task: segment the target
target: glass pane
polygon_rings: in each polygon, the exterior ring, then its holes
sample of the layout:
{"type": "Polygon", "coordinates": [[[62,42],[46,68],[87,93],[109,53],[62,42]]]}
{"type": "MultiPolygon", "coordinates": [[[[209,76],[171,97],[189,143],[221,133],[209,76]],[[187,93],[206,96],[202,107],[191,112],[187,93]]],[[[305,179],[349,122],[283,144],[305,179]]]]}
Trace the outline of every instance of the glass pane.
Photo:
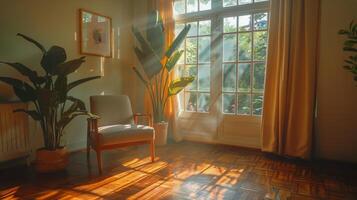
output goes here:
{"type": "Polygon", "coordinates": [[[235,92],[236,90],[236,78],[237,80],[236,73],[236,65],[234,64],[224,64],[223,67],[223,91],[226,92],[235,92]]]}
{"type": "Polygon", "coordinates": [[[242,92],[246,92],[250,91],[251,69],[250,71],[251,65],[252,64],[247,63],[243,63],[238,65],[238,91],[242,92]]]}
{"type": "Polygon", "coordinates": [[[232,62],[236,61],[237,51],[237,35],[235,34],[225,34],[223,37],[223,61],[232,61],[232,62]]]}
{"type": "Polygon", "coordinates": [[[186,111],[193,112],[197,111],[196,110],[197,102],[197,94],[192,92],[186,92],[185,94],[185,98],[186,102],[185,103],[186,111]]]}
{"type": "Polygon", "coordinates": [[[183,30],[184,26],[184,24],[180,23],[176,23],[175,26],[175,36],[176,36],[183,30]]]}
{"type": "Polygon", "coordinates": [[[267,31],[261,31],[257,32],[254,32],[254,60],[265,60],[266,58],[267,40],[268,39],[267,36],[268,36],[267,31]]]}
{"type": "Polygon", "coordinates": [[[210,49],[211,39],[208,35],[207,37],[199,37],[198,44],[199,62],[200,63],[209,63],[210,61],[210,49]]]}
{"type": "Polygon", "coordinates": [[[185,0],[175,0],[174,3],[174,15],[184,14],[185,12],[185,0]]]}
{"type": "Polygon", "coordinates": [[[197,38],[187,38],[186,41],[186,63],[191,64],[196,64],[197,62],[197,38]]]}
{"type": "Polygon", "coordinates": [[[236,109],[235,94],[224,94],[222,95],[223,101],[223,113],[227,113],[234,114],[236,109]]]}
{"type": "Polygon", "coordinates": [[[239,22],[238,20],[239,31],[247,31],[251,30],[251,15],[242,15],[244,16],[239,16],[239,20],[238,18],[239,22]]]}
{"type": "Polygon", "coordinates": [[[254,65],[253,85],[253,91],[256,92],[263,92],[264,90],[265,72],[265,63],[257,63],[255,64],[254,65]]]}
{"type": "Polygon", "coordinates": [[[252,3],[252,0],[238,0],[238,4],[241,5],[248,4],[252,3]]]}
{"type": "Polygon", "coordinates": [[[211,9],[211,0],[199,0],[200,3],[199,8],[200,6],[200,11],[209,10],[211,9]]]}
{"type": "Polygon", "coordinates": [[[199,94],[198,105],[198,112],[209,112],[210,96],[208,93],[201,93],[199,94]]]}
{"type": "Polygon", "coordinates": [[[198,69],[198,83],[199,81],[198,89],[201,91],[210,91],[210,69],[209,65],[200,65],[198,69]]]}
{"type": "Polygon", "coordinates": [[[238,36],[238,41],[239,57],[239,61],[248,61],[252,59],[252,55],[251,36],[251,32],[246,32],[248,33],[239,33],[238,36]]]}
{"type": "Polygon", "coordinates": [[[257,13],[255,14],[254,15],[254,29],[256,30],[260,30],[267,29],[268,25],[268,14],[266,13],[257,13]]]}
{"type": "Polygon", "coordinates": [[[191,27],[187,35],[188,36],[197,36],[197,32],[198,28],[197,26],[197,22],[191,22],[186,24],[190,24],[191,26],[191,27]]]}
{"type": "MultiPolygon", "coordinates": [[[[183,64],[185,59],[185,54],[182,54],[180,58],[177,63],[179,64],[183,64]]],[[[184,41],[178,49],[179,50],[184,50],[184,41]]]]}
{"type": "Polygon", "coordinates": [[[250,94],[238,94],[238,106],[237,113],[241,115],[250,115],[251,111],[249,110],[251,110],[250,105],[250,94]]]}
{"type": "Polygon", "coordinates": [[[205,20],[207,21],[200,21],[199,24],[199,35],[210,35],[211,33],[211,21],[209,20],[205,20]]]}
{"type": "Polygon", "coordinates": [[[223,7],[226,7],[233,6],[237,5],[237,0],[223,0],[223,7]]]}
{"type": "Polygon", "coordinates": [[[254,2],[261,2],[268,1],[270,0],[254,0],[254,2]]]}
{"type": "Polygon", "coordinates": [[[253,115],[261,115],[263,110],[263,95],[261,94],[255,94],[254,93],[252,102],[253,106],[253,115]]]}
{"type": "Polygon", "coordinates": [[[198,0],[187,0],[187,13],[196,12],[198,11],[198,0]]]}
{"type": "Polygon", "coordinates": [[[187,86],[187,90],[197,90],[197,66],[195,65],[186,65],[184,72],[184,76],[194,76],[195,78],[195,79],[192,83],[187,86]]]}
{"type": "Polygon", "coordinates": [[[224,18],[224,23],[223,25],[224,33],[232,32],[236,32],[237,30],[237,17],[226,17],[228,18],[224,18]]]}
{"type": "Polygon", "coordinates": [[[184,65],[178,64],[176,68],[177,72],[175,75],[175,78],[180,78],[185,76],[185,69],[184,65]]]}

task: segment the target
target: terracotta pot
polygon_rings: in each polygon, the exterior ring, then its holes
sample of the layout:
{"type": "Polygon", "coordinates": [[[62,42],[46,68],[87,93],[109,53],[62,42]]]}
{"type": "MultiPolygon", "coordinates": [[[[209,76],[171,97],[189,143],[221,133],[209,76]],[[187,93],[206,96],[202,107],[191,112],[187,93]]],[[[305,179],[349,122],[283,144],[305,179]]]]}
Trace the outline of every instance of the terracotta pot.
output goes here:
{"type": "Polygon", "coordinates": [[[54,150],[50,150],[42,149],[37,150],[36,155],[36,160],[35,167],[37,172],[44,173],[60,171],[65,169],[68,164],[68,159],[69,155],[65,147],[54,150]]]}
{"type": "Polygon", "coordinates": [[[167,138],[168,126],[168,122],[162,122],[158,123],[154,123],[153,128],[154,126],[155,132],[155,144],[158,145],[166,145],[167,143],[167,138]]]}

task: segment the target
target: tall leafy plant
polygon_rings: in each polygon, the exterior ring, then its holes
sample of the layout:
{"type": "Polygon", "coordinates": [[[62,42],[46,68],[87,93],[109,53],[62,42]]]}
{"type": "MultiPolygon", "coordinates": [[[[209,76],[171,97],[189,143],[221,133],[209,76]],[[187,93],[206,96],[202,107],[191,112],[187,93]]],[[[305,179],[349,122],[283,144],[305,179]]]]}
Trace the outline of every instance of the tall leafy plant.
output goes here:
{"type": "Polygon", "coordinates": [[[344,68],[352,73],[354,77],[354,80],[357,81],[357,24],[356,24],[352,21],[350,24],[348,29],[343,29],[339,31],[340,36],[341,35],[345,35],[347,38],[344,43],[343,51],[350,52],[355,55],[349,55],[348,59],[344,60],[345,63],[344,68]]]}
{"type": "Polygon", "coordinates": [[[190,25],[186,25],[169,46],[166,50],[165,47],[165,32],[161,17],[157,11],[154,11],[149,14],[147,23],[145,29],[146,39],[142,34],[137,27],[133,26],[132,31],[140,46],[133,48],[143,69],[139,71],[135,66],[133,69],[145,86],[150,96],[153,110],[154,122],[160,122],[165,121],[164,110],[169,99],[171,97],[177,94],[185,88],[189,84],[194,81],[194,77],[191,76],[183,77],[170,81],[170,76],[176,64],[182,55],[184,50],[179,50],[179,48],[186,37],[190,29],[190,25]]]}
{"type": "Polygon", "coordinates": [[[66,50],[58,46],[53,46],[46,50],[43,45],[28,36],[21,34],[16,34],[19,36],[38,47],[42,53],[41,66],[45,72],[42,75],[23,64],[16,62],[4,62],[0,61],[1,64],[6,64],[14,69],[27,78],[27,81],[9,77],[0,76],[1,81],[11,86],[19,99],[23,102],[31,102],[34,106],[34,110],[28,110],[20,109],[13,112],[23,112],[29,115],[35,120],[40,122],[43,134],[45,149],[54,150],[60,147],[60,143],[64,128],[76,117],[82,115],[92,115],[86,110],[84,102],[74,97],[67,95],[71,90],[81,84],[101,77],[95,76],[82,79],[68,83],[68,75],[76,71],[81,65],[85,61],[85,57],[81,57],[77,59],[67,61],[66,50]]]}

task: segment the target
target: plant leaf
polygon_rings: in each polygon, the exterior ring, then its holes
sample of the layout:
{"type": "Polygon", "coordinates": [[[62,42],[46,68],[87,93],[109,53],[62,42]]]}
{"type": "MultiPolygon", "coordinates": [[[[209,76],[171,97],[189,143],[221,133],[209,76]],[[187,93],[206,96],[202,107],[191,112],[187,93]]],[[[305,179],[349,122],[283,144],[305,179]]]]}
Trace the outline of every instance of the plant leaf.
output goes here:
{"type": "Polygon", "coordinates": [[[357,49],[356,48],[348,47],[344,47],[343,49],[344,51],[348,51],[357,52],[357,49]]]}
{"type": "Polygon", "coordinates": [[[16,112],[23,112],[27,114],[32,117],[35,121],[38,121],[42,119],[42,115],[36,111],[34,110],[27,110],[21,109],[17,109],[13,111],[16,112]]]}
{"type": "Polygon", "coordinates": [[[86,108],[85,103],[81,100],[77,98],[71,97],[73,96],[68,96],[67,99],[68,100],[72,102],[77,104],[77,106],[79,109],[80,110],[86,110],[86,108]]]}
{"type": "Polygon", "coordinates": [[[172,70],[176,64],[184,52],[183,50],[179,51],[175,51],[174,53],[169,59],[166,64],[166,66],[165,66],[169,73],[172,70]]]}
{"type": "Polygon", "coordinates": [[[63,75],[59,75],[61,76],[57,76],[54,87],[56,92],[57,92],[58,96],[58,100],[60,103],[64,103],[66,99],[67,95],[67,76],[63,75]]]}
{"type": "Polygon", "coordinates": [[[0,81],[1,81],[13,87],[13,89],[17,97],[23,102],[27,102],[36,100],[36,93],[34,88],[25,82],[24,81],[13,78],[7,77],[0,77],[0,81]]]}
{"type": "Polygon", "coordinates": [[[184,29],[180,32],[171,45],[166,52],[166,55],[168,58],[171,57],[172,54],[179,48],[186,37],[191,27],[191,25],[189,24],[187,25],[185,25],[184,29]]]}
{"type": "Polygon", "coordinates": [[[46,53],[46,49],[41,44],[35,40],[23,34],[19,33],[17,33],[17,36],[21,36],[21,37],[37,46],[44,54],[46,53]]]}
{"type": "Polygon", "coordinates": [[[168,96],[172,96],[177,94],[181,91],[188,85],[194,81],[196,79],[192,76],[188,77],[182,77],[178,79],[173,80],[170,84],[169,88],[168,89],[168,96]]]}
{"type": "Polygon", "coordinates": [[[155,53],[146,53],[146,54],[139,49],[140,48],[135,47],[134,50],[137,56],[137,57],[141,64],[147,77],[151,80],[152,78],[153,77],[161,71],[162,67],[160,60],[153,54],[155,53]]]}
{"type": "Polygon", "coordinates": [[[147,40],[150,44],[152,48],[155,52],[157,55],[161,57],[163,53],[163,49],[165,41],[164,29],[161,16],[157,10],[150,12],[150,14],[148,16],[147,30],[146,31],[147,40]]]}
{"type": "Polygon", "coordinates": [[[68,92],[75,87],[77,87],[79,85],[92,80],[97,79],[102,77],[100,76],[92,76],[94,77],[89,77],[77,80],[77,81],[72,82],[68,84],[67,88],[67,92],[68,92]]]}
{"type": "Polygon", "coordinates": [[[146,85],[148,84],[148,83],[142,75],[138,70],[137,68],[133,67],[134,72],[135,72],[141,81],[146,85]]]}
{"type": "Polygon", "coordinates": [[[85,62],[85,57],[80,57],[80,58],[68,61],[64,63],[58,65],[54,70],[54,74],[58,75],[65,76],[72,73],[78,69],[81,65],[81,64],[85,62]]]}
{"type": "Polygon", "coordinates": [[[65,61],[67,57],[64,48],[57,46],[52,46],[43,56],[41,61],[41,65],[48,74],[54,75],[55,68],[60,64],[64,62],[66,62],[65,61]]]}

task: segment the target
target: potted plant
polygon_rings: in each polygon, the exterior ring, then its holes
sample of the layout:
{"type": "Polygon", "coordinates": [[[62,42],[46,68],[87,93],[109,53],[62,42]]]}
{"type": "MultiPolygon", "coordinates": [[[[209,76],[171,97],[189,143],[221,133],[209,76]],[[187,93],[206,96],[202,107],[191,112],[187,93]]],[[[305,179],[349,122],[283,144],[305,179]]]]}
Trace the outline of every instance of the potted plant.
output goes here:
{"type": "Polygon", "coordinates": [[[186,25],[183,29],[169,46],[167,49],[164,48],[165,44],[165,36],[164,29],[161,17],[157,11],[152,11],[148,17],[148,22],[145,28],[146,36],[146,40],[138,29],[133,26],[132,31],[140,46],[133,48],[143,69],[139,71],[135,66],[133,69],[145,86],[150,96],[152,105],[155,134],[155,143],[161,145],[166,144],[168,122],[165,120],[164,111],[169,98],[177,94],[185,88],[189,84],[194,81],[194,77],[190,76],[186,77],[181,77],[174,80],[170,80],[170,74],[172,73],[173,69],[183,53],[183,50],[178,50],[184,40],[190,28],[190,25],[186,25]]]}
{"type": "Polygon", "coordinates": [[[349,29],[347,30],[343,29],[339,31],[339,34],[342,35],[346,35],[347,37],[346,41],[344,43],[343,51],[352,52],[350,53],[355,53],[355,55],[351,55],[347,58],[349,59],[344,60],[345,63],[344,68],[352,73],[354,77],[354,81],[357,81],[357,46],[356,48],[357,40],[357,24],[353,24],[355,23],[352,21],[349,26],[349,29]]]}
{"type": "Polygon", "coordinates": [[[15,94],[22,102],[32,102],[34,110],[16,110],[13,112],[24,112],[40,123],[43,135],[44,143],[44,147],[36,151],[36,169],[40,172],[49,172],[61,170],[65,168],[68,162],[68,154],[65,147],[61,145],[61,137],[63,136],[65,127],[76,117],[82,115],[91,115],[86,109],[84,103],[79,99],[68,95],[70,90],[81,84],[94,79],[100,78],[100,76],[89,77],[68,83],[68,75],[77,70],[85,60],[85,56],[80,58],[68,61],[65,50],[61,47],[57,46],[53,46],[47,50],[40,43],[29,37],[22,34],[17,35],[32,43],[40,49],[42,53],[41,66],[44,70],[43,75],[20,63],[0,62],[8,65],[27,78],[28,81],[21,80],[9,77],[0,77],[0,81],[12,86],[15,94]]]}

